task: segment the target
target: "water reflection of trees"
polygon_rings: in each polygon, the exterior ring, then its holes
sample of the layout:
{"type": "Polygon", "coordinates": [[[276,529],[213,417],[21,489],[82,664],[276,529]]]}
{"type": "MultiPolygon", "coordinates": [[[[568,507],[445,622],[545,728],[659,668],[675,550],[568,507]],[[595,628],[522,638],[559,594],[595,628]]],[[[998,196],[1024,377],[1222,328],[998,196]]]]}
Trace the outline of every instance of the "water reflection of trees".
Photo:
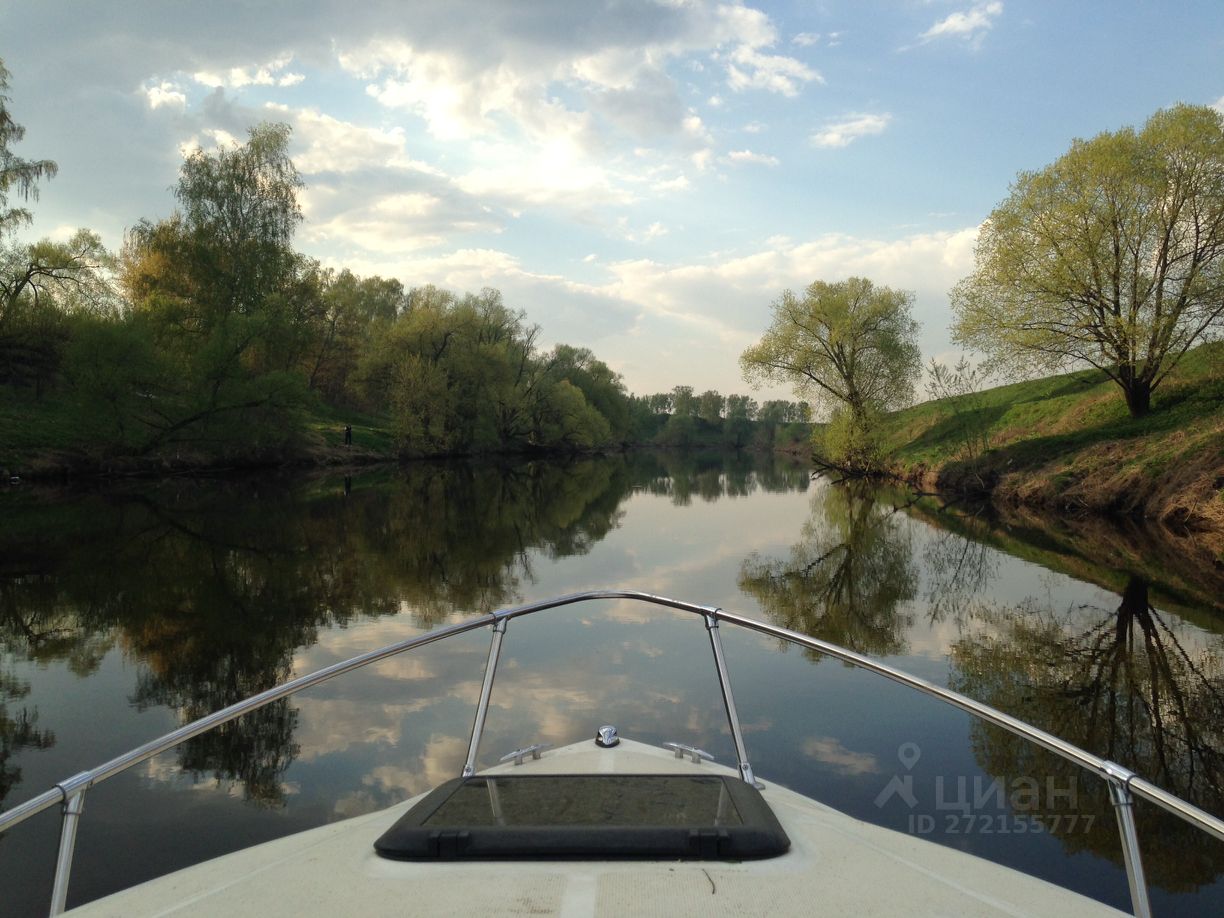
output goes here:
{"type": "MultiPolygon", "coordinates": [[[[953,645],[953,687],[1132,770],[1211,813],[1224,812],[1224,638],[1181,627],[1150,605],[1147,582],[1132,577],[1115,609],[1080,606],[1059,614],[1035,601],[984,613],[983,627],[953,645]]],[[[999,729],[977,722],[972,733],[976,756],[986,772],[1001,776],[1035,775],[1042,789],[1041,812],[1057,812],[1059,802],[1043,798],[1050,787],[1076,787],[1080,813],[1097,815],[1090,832],[1081,823],[1059,834],[1069,850],[1087,849],[1119,861],[1116,823],[1104,784],[1058,758],[999,729]]],[[[1206,841],[1205,836],[1154,806],[1140,804],[1136,811],[1150,880],[1169,890],[1189,890],[1214,879],[1224,868],[1224,846],[1206,841]]]]}
{"type": "Polygon", "coordinates": [[[823,486],[813,497],[811,516],[803,526],[801,538],[786,558],[762,558],[754,553],[740,566],[739,585],[776,624],[866,653],[881,655],[901,653],[905,646],[905,634],[912,621],[912,613],[899,607],[917,596],[918,574],[912,558],[912,546],[892,500],[902,500],[901,495],[883,491],[862,481],[823,486]]]}
{"type": "MultiPolygon", "coordinates": [[[[532,582],[534,559],[584,554],[620,524],[625,497],[666,477],[671,492],[733,495],[761,487],[807,486],[806,471],[774,460],[729,459],[726,463],[647,455],[565,463],[423,463],[354,479],[186,481],[90,494],[68,504],[12,507],[0,536],[0,650],[26,662],[62,661],[84,679],[116,644],[141,664],[132,701],[140,707],[167,706],[188,722],[291,678],[296,652],[315,643],[320,629],[408,609],[418,627],[432,627],[456,612],[484,612],[519,599],[521,585],[532,582]]],[[[298,751],[293,739],[297,713],[283,700],[178,747],[179,764],[191,773],[241,783],[245,795],[271,804],[281,801],[283,777],[298,751]]],[[[21,750],[48,746],[55,737],[37,726],[37,706],[26,703],[27,685],[0,670],[0,791],[18,781],[13,761],[21,750]]]]}
{"type": "Polygon", "coordinates": [[[46,749],[54,745],[55,737],[51,731],[38,729],[38,712],[23,703],[30,691],[29,683],[20,679],[13,673],[0,669],[0,804],[11,790],[20,781],[22,772],[11,760],[23,749],[46,749]]]}
{"type": "Polygon", "coordinates": [[[1001,554],[983,541],[973,539],[945,529],[937,529],[928,533],[922,551],[922,562],[926,583],[925,596],[929,618],[932,622],[950,619],[961,623],[967,617],[998,574],[1001,560],[1001,554]]]}
{"type": "Polygon", "coordinates": [[[668,497],[676,506],[689,506],[695,496],[707,503],[725,497],[745,497],[758,490],[775,493],[806,490],[811,479],[808,466],[782,456],[741,452],[660,451],[635,455],[632,461],[634,479],[642,489],[654,495],[668,497]]]}

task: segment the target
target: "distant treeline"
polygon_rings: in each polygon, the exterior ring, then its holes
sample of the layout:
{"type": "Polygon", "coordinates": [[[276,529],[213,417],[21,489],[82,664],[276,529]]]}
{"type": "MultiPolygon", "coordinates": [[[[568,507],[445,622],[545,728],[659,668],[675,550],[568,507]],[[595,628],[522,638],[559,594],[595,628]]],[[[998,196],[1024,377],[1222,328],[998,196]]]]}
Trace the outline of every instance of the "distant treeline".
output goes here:
{"type": "Polygon", "coordinates": [[[407,289],[400,281],[327,268],[293,249],[302,184],[288,154],[289,128],[264,124],[252,130],[246,145],[188,156],[174,192],[178,208],[168,219],[139,221],[127,234],[119,255],[107,252],[96,235],[83,230],[67,242],[20,243],[10,220],[0,240],[0,380],[11,404],[36,405],[55,418],[42,441],[25,443],[112,457],[189,453],[207,458],[290,454],[307,443],[320,421],[360,414],[391,430],[394,452],[411,457],[512,451],[576,451],[639,444],[761,446],[807,439],[810,410],[804,405],[694,392],[688,386],[641,399],[628,394],[620,377],[589,350],[562,344],[545,351],[538,346],[539,330],[492,289],[459,295],[428,285],[407,289]]]}

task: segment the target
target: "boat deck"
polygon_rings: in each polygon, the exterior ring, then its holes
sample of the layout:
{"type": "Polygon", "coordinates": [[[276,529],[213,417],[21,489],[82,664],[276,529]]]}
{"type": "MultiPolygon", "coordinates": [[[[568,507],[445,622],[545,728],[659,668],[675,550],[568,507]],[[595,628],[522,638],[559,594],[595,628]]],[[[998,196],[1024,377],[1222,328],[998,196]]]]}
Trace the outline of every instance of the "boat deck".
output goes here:
{"type": "MultiPolygon", "coordinates": [[[[778,858],[738,863],[694,861],[527,861],[411,862],[387,860],[376,855],[371,845],[417,798],[384,810],[253,847],[88,904],[70,912],[80,916],[223,915],[227,916],[436,914],[565,916],[794,915],[1016,916],[1020,915],[1117,916],[1124,913],[1040,880],[926,840],[868,824],[771,783],[762,793],[790,837],[791,850],[778,858]]],[[[519,766],[505,765],[482,772],[627,774],[733,772],[721,766],[676,759],[670,752],[624,739],[613,749],[600,749],[592,741],[566,746],[519,766]]]]}

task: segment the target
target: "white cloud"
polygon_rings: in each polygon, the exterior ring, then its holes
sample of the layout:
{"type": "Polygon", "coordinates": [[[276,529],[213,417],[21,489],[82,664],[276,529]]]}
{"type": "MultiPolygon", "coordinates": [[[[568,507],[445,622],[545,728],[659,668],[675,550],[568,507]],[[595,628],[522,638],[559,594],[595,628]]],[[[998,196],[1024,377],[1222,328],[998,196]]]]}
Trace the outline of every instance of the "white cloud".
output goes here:
{"type": "Polygon", "coordinates": [[[745,133],[758,134],[762,132],[766,129],[765,125],[758,121],[754,121],[744,125],[742,129],[745,133]]]}
{"type": "Polygon", "coordinates": [[[816,147],[831,148],[845,147],[861,137],[882,133],[893,119],[890,113],[880,114],[851,114],[829,123],[812,135],[811,141],[816,147]]]}
{"type": "Polygon", "coordinates": [[[1218,111],[1222,114],[1224,114],[1224,96],[1222,96],[1214,102],[1211,107],[1218,111]]]}
{"type": "Polygon", "coordinates": [[[223,129],[207,129],[185,140],[178,145],[178,151],[185,159],[198,149],[210,149],[214,150],[239,146],[240,142],[236,137],[223,129]]]}
{"type": "Polygon", "coordinates": [[[760,153],[745,149],[746,150],[735,151],[729,152],[725,158],[728,162],[736,164],[742,164],[746,163],[773,166],[779,165],[779,159],[771,155],[760,153]]]}
{"type": "Polygon", "coordinates": [[[690,186],[690,182],[687,176],[681,174],[670,178],[656,180],[651,186],[652,190],[659,193],[664,193],[687,190],[690,186]]]}
{"type": "Polygon", "coordinates": [[[794,58],[762,53],[758,47],[745,44],[735,49],[730,56],[730,62],[727,67],[729,86],[734,90],[761,89],[790,97],[797,96],[801,84],[809,82],[824,84],[824,78],[816,71],[794,58]]]}
{"type": "Polygon", "coordinates": [[[162,81],[156,85],[146,86],[144,90],[150,109],[167,108],[181,112],[185,110],[187,102],[186,96],[177,85],[169,81],[162,81]]]}
{"type": "Polygon", "coordinates": [[[845,33],[841,31],[832,31],[824,34],[808,32],[799,32],[791,38],[791,43],[801,47],[815,47],[823,44],[828,48],[836,47],[841,44],[841,38],[845,33]]]}
{"type": "Polygon", "coordinates": [[[657,221],[652,223],[644,230],[633,230],[629,228],[628,218],[621,218],[618,222],[618,228],[623,238],[631,242],[640,243],[648,242],[667,234],[668,230],[662,223],[657,221]]]}
{"type": "Polygon", "coordinates": [[[264,107],[282,120],[287,120],[294,129],[294,163],[305,174],[324,172],[350,172],[374,167],[410,170],[441,177],[441,171],[410,156],[407,151],[406,135],[402,126],[388,129],[367,127],[338,119],[312,108],[294,109],[284,105],[271,103],[264,107]]]}
{"type": "Polygon", "coordinates": [[[244,67],[234,67],[219,71],[201,70],[191,74],[192,78],[199,84],[213,88],[238,89],[253,85],[287,87],[296,85],[304,80],[304,74],[283,71],[292,61],[292,57],[282,57],[263,65],[244,67]]]}
{"type": "Polygon", "coordinates": [[[953,13],[933,25],[919,36],[919,41],[924,43],[941,38],[958,38],[974,44],[978,43],[987,31],[992,28],[996,19],[1003,13],[1003,3],[999,0],[989,0],[989,2],[979,3],[967,10],[953,13]]]}

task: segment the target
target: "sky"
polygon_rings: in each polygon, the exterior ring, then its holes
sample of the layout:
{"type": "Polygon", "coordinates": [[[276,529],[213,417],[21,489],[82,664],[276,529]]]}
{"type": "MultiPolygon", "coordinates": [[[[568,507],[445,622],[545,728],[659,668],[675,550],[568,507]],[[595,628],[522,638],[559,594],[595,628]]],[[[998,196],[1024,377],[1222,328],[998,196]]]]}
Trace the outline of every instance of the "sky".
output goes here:
{"type": "MultiPolygon", "coordinates": [[[[306,184],[296,247],[326,265],[464,292],[494,286],[541,331],[540,341],[588,347],[621,374],[630,391],[644,395],[682,385],[749,394],[737,357],[768,328],[771,304],[783,290],[858,275],[914,293],[923,357],[955,361],[947,291],[972,268],[976,230],[1022,170],[1039,169],[1062,155],[1072,140],[1131,125],[1176,102],[1224,106],[1224,4],[1216,0],[1078,0],[864,0],[708,3],[697,0],[252,0],[248,2],[0,0],[0,57],[10,71],[10,112],[28,131],[15,153],[57,161],[60,174],[43,185],[28,236],[63,238],[85,225],[117,250],[128,226],[173,213],[172,190],[185,152],[245,140],[249,127],[267,120],[292,126],[291,154],[306,184]]],[[[756,397],[791,397],[787,389],[766,389],[756,397]]]]}

